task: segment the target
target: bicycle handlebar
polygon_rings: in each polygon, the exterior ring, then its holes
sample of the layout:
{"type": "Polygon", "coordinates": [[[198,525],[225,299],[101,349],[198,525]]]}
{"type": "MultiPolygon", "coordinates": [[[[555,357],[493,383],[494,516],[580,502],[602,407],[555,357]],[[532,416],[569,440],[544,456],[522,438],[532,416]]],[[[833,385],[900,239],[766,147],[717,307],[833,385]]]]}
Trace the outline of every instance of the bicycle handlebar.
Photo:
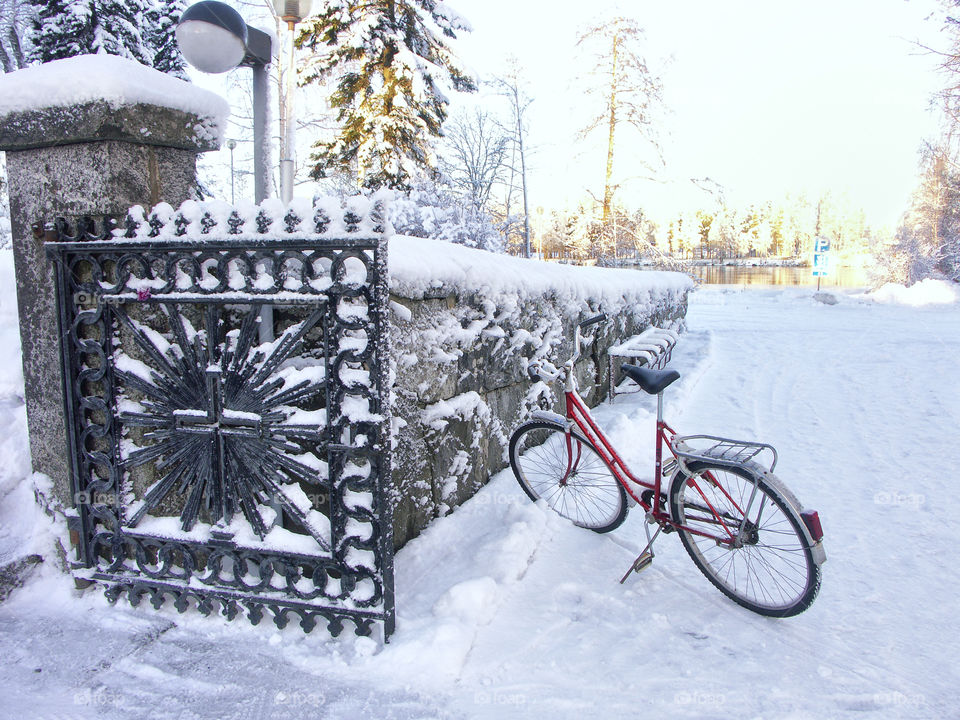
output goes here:
{"type": "Polygon", "coordinates": [[[579,328],[582,330],[594,324],[607,320],[607,315],[604,313],[600,313],[583,321],[579,323],[579,328]]]}
{"type": "Polygon", "coordinates": [[[569,383],[573,370],[573,365],[581,355],[581,343],[585,340],[590,343],[594,336],[584,336],[580,333],[589,326],[608,320],[608,316],[604,313],[599,313],[575,325],[574,350],[573,356],[566,362],[562,368],[558,368],[547,360],[534,360],[527,363],[526,371],[531,381],[536,382],[541,380],[552,381],[559,379],[561,375],[567,374],[569,383]]]}
{"type": "Polygon", "coordinates": [[[544,360],[533,360],[528,363],[526,370],[527,374],[534,382],[542,380],[550,382],[559,378],[563,371],[548,361],[544,360]]]}

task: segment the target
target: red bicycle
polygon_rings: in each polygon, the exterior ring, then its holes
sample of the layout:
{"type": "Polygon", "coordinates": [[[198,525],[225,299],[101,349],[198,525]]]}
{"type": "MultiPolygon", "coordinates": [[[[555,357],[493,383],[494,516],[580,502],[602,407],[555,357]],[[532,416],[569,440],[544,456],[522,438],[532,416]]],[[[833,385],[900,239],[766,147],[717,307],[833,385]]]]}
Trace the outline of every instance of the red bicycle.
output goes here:
{"type": "Polygon", "coordinates": [[[805,510],[797,499],[773,473],[777,460],[776,450],[769,444],[702,435],[679,436],[663,419],[663,391],[680,377],[679,372],[624,364],[621,371],[647,393],[657,396],[655,469],[652,481],[639,480],[628,468],[590,414],[577,389],[574,367],[583,343],[594,340],[581,331],[607,318],[601,313],[576,326],[573,356],[559,368],[544,359],[529,362],[527,372],[533,381],[563,381],[566,415],[537,410],[512,434],[509,450],[511,466],[521,487],[533,501],[543,500],[549,507],[578,526],[602,533],[618,528],[628,512],[628,495],[646,512],[647,544],[620,582],[653,562],[653,543],[661,533],[676,532],[696,565],[718,589],[741,606],[765,616],[790,617],[810,607],[820,588],[822,563],[826,560],[818,512],[805,510]],[[671,456],[664,463],[664,447],[671,456]],[[769,465],[758,462],[769,457],[769,465]]]}

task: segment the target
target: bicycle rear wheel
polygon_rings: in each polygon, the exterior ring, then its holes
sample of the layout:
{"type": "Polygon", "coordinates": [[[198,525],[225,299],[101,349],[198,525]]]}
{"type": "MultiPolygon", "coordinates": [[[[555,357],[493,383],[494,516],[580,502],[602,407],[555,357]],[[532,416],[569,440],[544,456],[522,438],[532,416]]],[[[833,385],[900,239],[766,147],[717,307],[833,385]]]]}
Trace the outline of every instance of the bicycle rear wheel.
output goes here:
{"type": "Polygon", "coordinates": [[[821,578],[819,566],[815,563],[802,527],[802,520],[773,484],[743,466],[726,466],[699,461],[686,464],[691,474],[678,473],[671,484],[670,495],[671,515],[684,546],[696,565],[717,588],[740,605],[764,616],[787,617],[801,613],[812,604],[819,590],[821,578]]]}
{"type": "Polygon", "coordinates": [[[623,522],[628,511],[625,490],[592,445],[585,439],[575,434],[567,435],[563,427],[549,422],[535,420],[524,423],[516,430],[511,438],[509,449],[511,466],[520,485],[533,501],[543,499],[550,508],[576,525],[600,533],[611,531],[623,522]]]}

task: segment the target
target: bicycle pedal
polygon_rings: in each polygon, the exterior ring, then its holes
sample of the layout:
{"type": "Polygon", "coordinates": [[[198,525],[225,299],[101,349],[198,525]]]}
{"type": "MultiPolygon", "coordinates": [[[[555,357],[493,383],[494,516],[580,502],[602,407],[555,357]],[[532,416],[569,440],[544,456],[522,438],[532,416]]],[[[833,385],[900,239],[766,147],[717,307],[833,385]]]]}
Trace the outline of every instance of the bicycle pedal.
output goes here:
{"type": "Polygon", "coordinates": [[[622,585],[632,572],[640,572],[651,565],[655,555],[650,551],[643,551],[635,560],[624,576],[619,580],[622,585]]]}

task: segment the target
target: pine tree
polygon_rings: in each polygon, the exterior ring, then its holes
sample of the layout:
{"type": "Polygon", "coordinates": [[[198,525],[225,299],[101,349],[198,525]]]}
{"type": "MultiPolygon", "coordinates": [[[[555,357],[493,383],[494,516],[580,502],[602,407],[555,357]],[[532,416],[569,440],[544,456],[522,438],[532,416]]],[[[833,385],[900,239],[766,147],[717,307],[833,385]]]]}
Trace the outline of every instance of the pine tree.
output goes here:
{"type": "Polygon", "coordinates": [[[109,54],[128,58],[152,67],[154,54],[144,40],[141,28],[146,13],[148,0],[40,0],[33,3],[39,7],[33,24],[31,60],[43,63],[88,54],[109,54]]]}
{"type": "Polygon", "coordinates": [[[95,45],[95,52],[125,57],[152,67],[154,53],[144,38],[141,29],[151,0],[96,0],[93,4],[98,22],[98,41],[95,45]]]}
{"type": "Polygon", "coordinates": [[[32,23],[33,29],[31,38],[33,46],[31,57],[33,61],[43,63],[91,53],[96,39],[96,28],[92,4],[88,2],[76,2],[72,0],[41,0],[34,3],[38,11],[32,23]]]}
{"type": "Polygon", "coordinates": [[[188,81],[185,61],[176,43],[175,29],[186,7],[185,0],[154,0],[146,12],[144,37],[153,55],[150,65],[158,70],[188,81]]]}
{"type": "Polygon", "coordinates": [[[436,33],[455,40],[457,31],[469,30],[469,26],[444,4],[431,0],[328,0],[325,9],[304,25],[296,44],[315,53],[306,69],[303,84],[322,82],[339,77],[329,103],[338,110],[339,134],[335,139],[314,144],[312,177],[321,179],[337,172],[354,172],[359,185],[370,188],[384,187],[409,188],[418,174],[436,174],[436,159],[430,140],[440,136],[449,105],[443,86],[449,83],[457,91],[475,91],[475,82],[460,68],[445,40],[436,33]]]}

